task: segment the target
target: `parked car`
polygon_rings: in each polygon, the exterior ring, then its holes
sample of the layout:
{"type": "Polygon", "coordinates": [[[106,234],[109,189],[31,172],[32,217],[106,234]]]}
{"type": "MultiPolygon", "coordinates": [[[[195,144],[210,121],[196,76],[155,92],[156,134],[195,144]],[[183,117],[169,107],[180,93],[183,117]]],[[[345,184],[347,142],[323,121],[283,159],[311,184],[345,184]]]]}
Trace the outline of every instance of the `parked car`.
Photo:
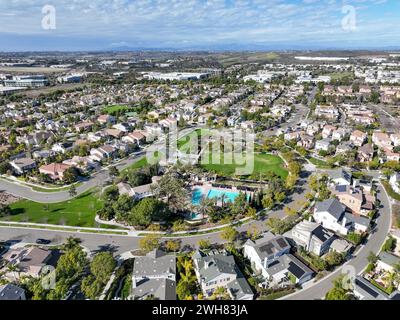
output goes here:
{"type": "Polygon", "coordinates": [[[37,239],[36,242],[38,244],[47,245],[51,243],[51,240],[43,239],[37,239]]]}

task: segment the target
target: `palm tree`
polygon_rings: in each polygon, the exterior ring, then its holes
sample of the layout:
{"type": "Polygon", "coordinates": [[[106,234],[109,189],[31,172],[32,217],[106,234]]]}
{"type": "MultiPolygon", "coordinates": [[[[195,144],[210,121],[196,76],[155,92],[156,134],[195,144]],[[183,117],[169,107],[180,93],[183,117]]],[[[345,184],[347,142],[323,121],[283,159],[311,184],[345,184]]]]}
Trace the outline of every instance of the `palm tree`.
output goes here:
{"type": "Polygon", "coordinates": [[[215,202],[213,199],[208,199],[210,198],[203,197],[201,200],[199,205],[198,208],[199,213],[202,214],[202,218],[204,219],[204,217],[210,213],[214,208],[215,202]]]}
{"type": "Polygon", "coordinates": [[[77,238],[75,238],[71,236],[67,238],[66,242],[63,247],[64,247],[65,250],[68,250],[73,248],[77,246],[81,243],[81,240],[77,238]]]}

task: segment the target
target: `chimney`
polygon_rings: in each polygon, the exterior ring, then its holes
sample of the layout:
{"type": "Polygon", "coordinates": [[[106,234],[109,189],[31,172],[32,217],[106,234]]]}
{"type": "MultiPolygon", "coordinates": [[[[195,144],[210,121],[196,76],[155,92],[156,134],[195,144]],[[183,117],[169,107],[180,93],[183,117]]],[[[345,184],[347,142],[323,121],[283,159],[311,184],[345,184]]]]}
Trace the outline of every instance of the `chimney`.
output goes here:
{"type": "Polygon", "coordinates": [[[347,222],[347,221],[346,217],[344,217],[342,222],[342,226],[345,227],[347,222]]]}

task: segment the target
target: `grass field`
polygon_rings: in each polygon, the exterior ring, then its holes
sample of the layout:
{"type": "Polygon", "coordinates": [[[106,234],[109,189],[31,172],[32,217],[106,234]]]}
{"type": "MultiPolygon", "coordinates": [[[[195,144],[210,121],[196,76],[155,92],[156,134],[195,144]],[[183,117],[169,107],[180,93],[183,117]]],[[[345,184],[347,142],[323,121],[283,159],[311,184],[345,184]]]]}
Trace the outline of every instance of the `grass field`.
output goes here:
{"type": "MultiPolygon", "coordinates": [[[[190,140],[191,135],[187,135],[181,138],[177,141],[177,147],[178,149],[183,151],[183,148],[190,140]]],[[[205,135],[211,131],[207,129],[197,129],[193,132],[199,137],[200,137],[205,135]]]]}
{"type": "Polygon", "coordinates": [[[335,73],[328,74],[331,78],[332,81],[341,80],[346,77],[353,78],[354,78],[354,74],[351,72],[333,72],[335,73]]]}
{"type": "MultiPolygon", "coordinates": [[[[254,166],[253,175],[264,174],[272,172],[284,179],[288,176],[288,171],[284,167],[284,161],[278,156],[267,154],[255,154],[254,159],[254,166]]],[[[234,176],[236,168],[241,167],[235,164],[224,164],[223,156],[221,156],[221,160],[219,164],[202,164],[201,166],[208,171],[213,172],[221,176],[229,177],[230,176],[234,176]]]]}
{"type": "Polygon", "coordinates": [[[95,191],[89,191],[72,200],[53,204],[47,204],[39,203],[27,200],[21,200],[10,205],[12,212],[10,216],[0,218],[1,221],[25,222],[72,226],[85,227],[96,227],[95,216],[97,211],[102,207],[103,203],[101,200],[96,197],[95,191]]]}
{"type": "Polygon", "coordinates": [[[108,106],[104,108],[104,112],[111,115],[122,114],[127,112],[132,111],[132,108],[128,106],[124,105],[114,105],[112,106],[108,106]]]}
{"type": "Polygon", "coordinates": [[[123,171],[134,169],[139,169],[147,165],[148,163],[146,157],[144,157],[142,158],[130,166],[124,169],[123,171]]]}

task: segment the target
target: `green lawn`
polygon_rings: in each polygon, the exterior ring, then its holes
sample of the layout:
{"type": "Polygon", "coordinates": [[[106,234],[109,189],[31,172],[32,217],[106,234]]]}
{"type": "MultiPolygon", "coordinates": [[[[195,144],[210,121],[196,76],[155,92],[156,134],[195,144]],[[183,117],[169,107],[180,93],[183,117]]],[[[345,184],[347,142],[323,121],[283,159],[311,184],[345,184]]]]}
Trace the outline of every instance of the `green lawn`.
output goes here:
{"type": "MultiPolygon", "coordinates": [[[[183,149],[181,148],[190,141],[190,138],[191,134],[189,135],[187,135],[181,138],[177,141],[177,147],[179,150],[183,149]]],[[[207,129],[197,129],[193,132],[199,137],[204,136],[211,131],[207,129]]]]}
{"type": "Polygon", "coordinates": [[[142,158],[128,167],[123,170],[124,171],[134,169],[139,169],[147,165],[148,164],[147,159],[148,158],[144,157],[142,158]]]}
{"type": "MultiPolygon", "coordinates": [[[[284,179],[288,176],[288,171],[284,167],[284,161],[278,156],[267,154],[255,154],[254,159],[254,170],[252,175],[264,174],[272,172],[284,179]]],[[[234,164],[224,164],[223,156],[221,156],[221,160],[219,164],[202,164],[201,166],[208,171],[213,172],[221,176],[233,176],[237,167],[241,167],[234,164]]]]}
{"type": "Polygon", "coordinates": [[[104,108],[104,112],[108,114],[113,115],[122,114],[127,112],[132,111],[132,108],[128,106],[124,105],[114,105],[112,106],[108,106],[104,108]]]}
{"type": "Polygon", "coordinates": [[[307,159],[313,164],[318,167],[323,168],[330,168],[326,162],[322,160],[316,158],[310,157],[307,159]]]}
{"type": "Polygon", "coordinates": [[[394,191],[388,181],[381,180],[382,185],[383,185],[386,190],[386,191],[390,197],[398,201],[400,201],[400,194],[399,194],[394,191]]]}
{"type": "Polygon", "coordinates": [[[333,72],[335,73],[331,73],[327,75],[330,76],[332,81],[341,80],[344,78],[348,77],[349,78],[354,78],[354,73],[352,72],[333,72]]]}
{"type": "Polygon", "coordinates": [[[47,204],[39,203],[27,200],[22,200],[10,205],[12,212],[12,215],[0,218],[3,221],[26,222],[37,223],[83,227],[95,227],[97,226],[94,219],[97,211],[102,207],[103,202],[96,197],[96,193],[93,191],[89,191],[69,201],[53,204],[47,204]]]}

